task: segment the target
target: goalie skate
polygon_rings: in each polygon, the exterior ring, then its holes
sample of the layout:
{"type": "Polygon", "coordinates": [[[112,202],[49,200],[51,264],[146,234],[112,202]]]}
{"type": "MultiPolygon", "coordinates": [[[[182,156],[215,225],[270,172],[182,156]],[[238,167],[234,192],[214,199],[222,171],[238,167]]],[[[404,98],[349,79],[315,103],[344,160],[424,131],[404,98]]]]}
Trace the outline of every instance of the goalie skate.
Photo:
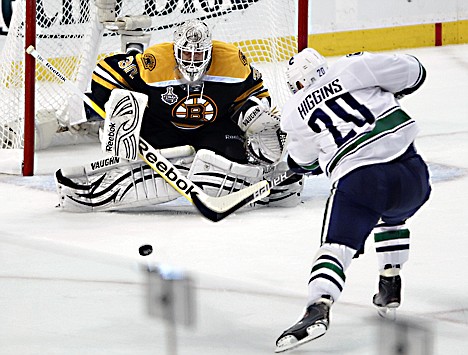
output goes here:
{"type": "Polygon", "coordinates": [[[324,296],[315,303],[307,307],[305,314],[295,325],[284,331],[282,335],[277,339],[275,352],[278,353],[293,349],[301,345],[323,336],[326,332],[329,326],[329,313],[332,301],[328,296],[324,296]]]}

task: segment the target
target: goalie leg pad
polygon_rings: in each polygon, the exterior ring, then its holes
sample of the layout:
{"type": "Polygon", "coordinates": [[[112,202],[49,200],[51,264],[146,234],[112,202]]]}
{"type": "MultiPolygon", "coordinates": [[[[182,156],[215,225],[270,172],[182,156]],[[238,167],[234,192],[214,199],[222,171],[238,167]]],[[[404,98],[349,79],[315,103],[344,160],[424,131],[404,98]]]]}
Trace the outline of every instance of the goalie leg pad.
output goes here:
{"type": "MultiPolygon", "coordinates": [[[[298,205],[301,201],[301,194],[304,187],[304,175],[296,175],[298,174],[292,176],[271,190],[269,197],[269,207],[294,207],[298,205]]],[[[287,170],[287,166],[281,161],[276,167],[274,171],[275,176],[287,170]]]]}
{"type": "MultiPolygon", "coordinates": [[[[208,150],[199,150],[195,157],[187,177],[204,190],[209,195],[215,197],[223,196],[237,191],[265,179],[269,179],[282,173],[288,170],[286,162],[277,164],[274,170],[265,173],[265,168],[259,165],[245,165],[236,163],[229,160],[208,150]]],[[[302,191],[304,177],[300,175],[294,175],[271,190],[270,195],[264,199],[260,200],[248,207],[258,207],[267,205],[274,207],[296,207],[301,201],[300,195],[302,191]]]]}
{"type": "Polygon", "coordinates": [[[208,150],[202,149],[197,152],[188,175],[189,179],[202,188],[204,192],[211,196],[216,197],[223,196],[235,192],[259,181],[263,179],[263,168],[259,166],[244,165],[233,162],[208,150]]]}
{"type": "MultiPolygon", "coordinates": [[[[121,210],[164,203],[179,198],[180,194],[175,190],[159,175],[143,162],[132,162],[113,157],[84,166],[58,170],[55,174],[56,185],[59,198],[59,206],[68,211],[79,212],[89,212],[121,210]]],[[[170,159],[179,170],[188,172],[193,156],[187,156],[170,159]]]]}

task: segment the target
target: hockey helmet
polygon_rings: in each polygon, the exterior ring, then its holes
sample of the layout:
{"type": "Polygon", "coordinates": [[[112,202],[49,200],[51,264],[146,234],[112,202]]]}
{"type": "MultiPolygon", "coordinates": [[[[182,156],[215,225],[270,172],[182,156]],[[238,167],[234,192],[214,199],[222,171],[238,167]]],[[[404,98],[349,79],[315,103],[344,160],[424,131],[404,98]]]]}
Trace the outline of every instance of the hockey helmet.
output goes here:
{"type": "Polygon", "coordinates": [[[181,24],[174,32],[174,54],[178,69],[184,78],[191,83],[200,80],[205,73],[211,61],[212,43],[211,32],[206,24],[199,20],[189,20],[181,24]]]}
{"type": "Polygon", "coordinates": [[[289,61],[286,73],[288,86],[293,94],[300,90],[313,84],[322,76],[326,73],[328,66],[326,59],[322,55],[312,48],[306,48],[292,57],[289,61]]]}

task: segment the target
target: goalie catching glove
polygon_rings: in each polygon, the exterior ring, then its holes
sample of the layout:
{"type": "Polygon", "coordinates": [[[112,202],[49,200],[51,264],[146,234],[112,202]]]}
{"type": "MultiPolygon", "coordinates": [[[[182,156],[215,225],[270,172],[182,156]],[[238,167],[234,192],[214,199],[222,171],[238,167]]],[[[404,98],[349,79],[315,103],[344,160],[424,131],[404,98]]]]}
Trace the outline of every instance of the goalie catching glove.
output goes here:
{"type": "Polygon", "coordinates": [[[261,100],[254,96],[251,96],[241,109],[241,112],[238,117],[238,124],[241,129],[248,134],[254,134],[266,129],[270,129],[279,127],[280,121],[280,117],[271,111],[268,99],[265,98],[261,100]]]}
{"type": "Polygon", "coordinates": [[[241,109],[237,117],[237,125],[246,133],[247,141],[247,151],[249,155],[256,163],[267,164],[272,164],[279,161],[284,147],[284,142],[287,135],[280,130],[280,116],[270,108],[268,99],[264,98],[260,100],[256,97],[252,96],[247,101],[241,109]]]}
{"type": "Polygon", "coordinates": [[[107,114],[101,139],[101,146],[103,151],[112,155],[125,159],[135,161],[138,157],[138,145],[140,137],[140,132],[143,116],[148,99],[147,95],[141,93],[120,89],[113,89],[109,99],[105,106],[105,110],[107,114]]]}

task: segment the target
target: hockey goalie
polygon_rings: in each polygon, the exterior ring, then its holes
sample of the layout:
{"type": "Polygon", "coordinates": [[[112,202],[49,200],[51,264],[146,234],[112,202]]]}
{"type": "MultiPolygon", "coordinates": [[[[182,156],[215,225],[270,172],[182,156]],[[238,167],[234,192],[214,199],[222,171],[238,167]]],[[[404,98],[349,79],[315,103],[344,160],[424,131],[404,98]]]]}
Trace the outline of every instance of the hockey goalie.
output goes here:
{"type": "MultiPolygon", "coordinates": [[[[100,136],[103,151],[109,153],[109,157],[85,166],[58,170],[55,175],[61,208],[73,211],[102,211],[126,209],[164,203],[179,198],[180,194],[146,163],[135,159],[140,137],[157,149],[183,174],[210,196],[223,196],[285,171],[287,166],[282,160],[286,135],[279,129],[280,116],[271,109],[269,91],[264,87],[261,73],[252,66],[240,50],[233,45],[211,39],[211,32],[205,23],[197,20],[189,20],[175,29],[173,42],[156,44],[143,51],[134,49],[107,57],[99,62],[93,73],[89,97],[108,114],[100,136]]],[[[304,180],[300,175],[294,175],[272,190],[268,197],[255,203],[255,206],[295,206],[299,203],[304,180]]],[[[87,121],[98,119],[96,113],[86,106],[87,121]]]]}

